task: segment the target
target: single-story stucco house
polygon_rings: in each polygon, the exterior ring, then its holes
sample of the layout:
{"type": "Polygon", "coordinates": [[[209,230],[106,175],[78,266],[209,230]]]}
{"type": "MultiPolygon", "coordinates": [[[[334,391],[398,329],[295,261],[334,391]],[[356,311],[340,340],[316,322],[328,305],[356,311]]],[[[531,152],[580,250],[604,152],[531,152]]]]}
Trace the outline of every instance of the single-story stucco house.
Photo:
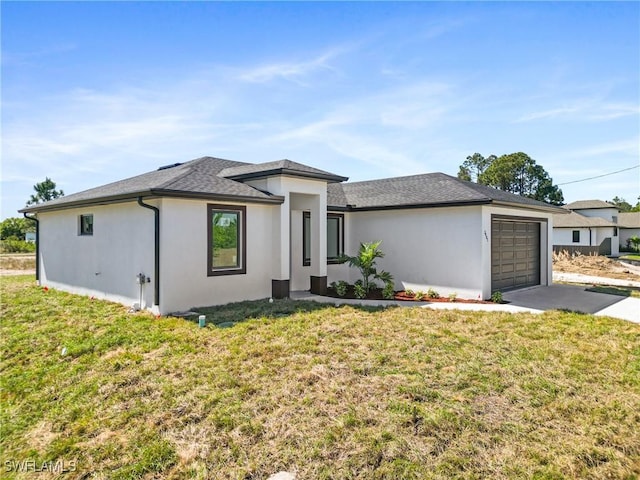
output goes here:
{"type": "Polygon", "coordinates": [[[618,206],[599,200],[580,200],[563,206],[571,213],[569,215],[555,214],[553,218],[553,247],[556,252],[565,250],[571,253],[578,252],[585,254],[597,254],[617,257],[621,247],[626,246],[626,240],[634,235],[634,232],[640,232],[640,214],[628,213],[620,213],[618,206]],[[632,226],[636,224],[636,229],[632,226]]]}
{"type": "Polygon", "coordinates": [[[462,298],[489,298],[494,291],[552,283],[552,215],[563,209],[439,173],[348,183],[347,178],[288,160],[257,164],[203,157],[22,209],[21,213],[37,220],[37,276],[41,285],[136,305],[163,314],[201,306],[268,297],[285,298],[293,289],[325,293],[328,281],[356,281],[357,272],[336,261],[341,253],[356,254],[361,242],[382,241],[381,248],[386,255],[377,265],[394,276],[396,289],[436,290],[443,295],[455,292],[462,298]]]}

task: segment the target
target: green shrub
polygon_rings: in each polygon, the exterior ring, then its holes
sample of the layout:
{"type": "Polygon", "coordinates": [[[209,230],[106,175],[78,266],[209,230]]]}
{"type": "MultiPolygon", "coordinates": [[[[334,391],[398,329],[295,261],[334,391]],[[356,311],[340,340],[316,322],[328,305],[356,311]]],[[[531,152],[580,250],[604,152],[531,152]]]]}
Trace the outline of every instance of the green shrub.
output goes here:
{"type": "Polygon", "coordinates": [[[335,287],[334,287],[336,292],[340,297],[344,297],[346,295],[349,285],[346,281],[341,280],[337,283],[335,287]]]}
{"type": "Polygon", "coordinates": [[[0,240],[0,251],[3,253],[30,253],[35,252],[36,248],[35,243],[17,239],[9,238],[10,239],[0,240]]]}
{"type": "Polygon", "coordinates": [[[433,299],[441,298],[438,292],[431,288],[429,288],[427,292],[427,297],[433,299]]]}
{"type": "Polygon", "coordinates": [[[386,282],[383,290],[382,293],[384,299],[394,299],[395,297],[394,285],[393,282],[386,282]]]}
{"type": "Polygon", "coordinates": [[[416,291],[413,296],[414,300],[420,301],[423,300],[423,299],[425,295],[422,291],[416,291]]]}
{"type": "Polygon", "coordinates": [[[360,280],[359,280],[355,282],[354,287],[354,293],[357,298],[362,299],[366,298],[368,292],[364,285],[364,283],[360,280]]]}
{"type": "Polygon", "coordinates": [[[496,291],[492,293],[491,297],[491,301],[495,303],[502,303],[503,301],[503,297],[501,292],[500,291],[496,291]]]}
{"type": "Polygon", "coordinates": [[[455,292],[453,292],[448,295],[448,297],[449,301],[453,303],[456,302],[457,298],[457,293],[455,292]]]}

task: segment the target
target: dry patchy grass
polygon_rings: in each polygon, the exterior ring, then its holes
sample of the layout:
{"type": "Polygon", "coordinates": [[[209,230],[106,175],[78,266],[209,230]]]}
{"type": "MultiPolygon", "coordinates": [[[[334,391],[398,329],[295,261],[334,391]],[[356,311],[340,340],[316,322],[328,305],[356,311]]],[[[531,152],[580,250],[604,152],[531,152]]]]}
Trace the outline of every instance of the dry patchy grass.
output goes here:
{"type": "Polygon", "coordinates": [[[578,254],[570,255],[566,250],[559,253],[553,253],[553,267],[554,271],[569,273],[573,273],[634,281],[640,281],[640,274],[638,274],[638,269],[621,265],[617,260],[613,260],[607,257],[598,255],[584,255],[578,254]]]}
{"type": "Polygon", "coordinates": [[[35,270],[35,254],[0,254],[0,270],[16,270],[20,271],[27,270],[35,270]]]}
{"type": "MultiPolygon", "coordinates": [[[[640,467],[640,326],[624,321],[555,311],[542,315],[518,315],[404,308],[370,310],[291,302],[252,302],[211,310],[231,322],[254,316],[225,329],[172,318],[155,318],[146,314],[129,314],[119,305],[37,288],[28,278],[4,277],[2,281],[2,460],[77,461],[78,469],[64,478],[142,478],[263,479],[280,470],[296,471],[299,479],[598,478],[637,478],[640,467]]],[[[30,474],[2,473],[10,478],[30,478],[30,474]]]]}

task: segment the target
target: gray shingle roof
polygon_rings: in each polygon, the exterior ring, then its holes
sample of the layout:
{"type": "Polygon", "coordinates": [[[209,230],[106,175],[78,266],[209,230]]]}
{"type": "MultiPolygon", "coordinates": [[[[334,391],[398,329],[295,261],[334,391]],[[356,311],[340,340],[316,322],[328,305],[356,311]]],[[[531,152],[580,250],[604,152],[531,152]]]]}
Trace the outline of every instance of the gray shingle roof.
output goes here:
{"type": "Polygon", "coordinates": [[[217,176],[219,172],[227,167],[247,165],[245,163],[209,157],[203,157],[169,168],[165,168],[62,197],[42,204],[25,208],[21,212],[43,210],[94,202],[100,200],[106,201],[122,198],[134,198],[139,195],[151,195],[155,194],[172,195],[199,195],[215,197],[239,197],[255,201],[273,202],[275,198],[248,185],[217,176]]]}
{"type": "Polygon", "coordinates": [[[248,164],[230,167],[225,169],[218,174],[222,177],[229,178],[236,180],[286,174],[305,177],[321,179],[331,182],[338,182],[347,181],[346,177],[339,176],[329,172],[295,162],[290,160],[282,160],[257,164],[248,164]]]}
{"type": "Polygon", "coordinates": [[[576,228],[599,227],[615,227],[615,224],[601,217],[588,217],[572,211],[568,214],[553,214],[553,228],[576,228]]]}
{"type": "Polygon", "coordinates": [[[428,206],[445,205],[503,203],[519,205],[548,210],[557,210],[558,208],[545,203],[463,180],[441,173],[426,174],[341,184],[332,184],[328,186],[328,205],[335,207],[344,207],[348,204],[357,209],[371,209],[396,208],[412,206],[428,206]]]}
{"type": "Polygon", "coordinates": [[[252,187],[241,181],[251,178],[260,178],[271,175],[292,175],[328,181],[328,206],[333,208],[354,209],[376,209],[431,206],[499,203],[550,211],[564,210],[541,202],[459,179],[442,173],[435,173],[351,183],[337,183],[347,179],[328,172],[287,160],[257,164],[251,164],[210,157],[203,157],[181,164],[176,164],[134,177],[63,197],[46,203],[26,208],[20,212],[28,212],[69,207],[88,204],[128,200],[140,196],[177,196],[213,199],[234,199],[253,202],[281,203],[283,199],[252,187]]]}
{"type": "Polygon", "coordinates": [[[600,200],[579,200],[565,205],[565,208],[572,210],[587,209],[617,208],[616,206],[600,200]]]}
{"type": "Polygon", "coordinates": [[[618,226],[625,228],[640,228],[640,212],[625,212],[623,213],[619,213],[618,218],[618,226]]]}

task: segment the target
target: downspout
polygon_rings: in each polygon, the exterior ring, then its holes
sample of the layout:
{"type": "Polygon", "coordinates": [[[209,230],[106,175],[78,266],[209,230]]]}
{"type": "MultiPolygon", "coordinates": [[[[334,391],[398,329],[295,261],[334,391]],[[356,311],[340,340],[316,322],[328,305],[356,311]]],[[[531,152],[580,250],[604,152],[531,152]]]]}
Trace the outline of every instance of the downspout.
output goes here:
{"type": "Polygon", "coordinates": [[[39,235],[39,221],[36,216],[32,217],[28,216],[27,213],[23,213],[24,218],[34,221],[36,225],[36,269],[35,267],[36,275],[36,281],[40,281],[40,257],[39,252],[40,248],[39,235]]]}
{"type": "Polygon", "coordinates": [[[160,212],[157,207],[144,203],[142,199],[143,197],[137,197],[137,203],[142,207],[150,209],[154,211],[155,218],[154,229],[154,282],[154,305],[159,307],[160,303],[160,226],[160,212]]]}

